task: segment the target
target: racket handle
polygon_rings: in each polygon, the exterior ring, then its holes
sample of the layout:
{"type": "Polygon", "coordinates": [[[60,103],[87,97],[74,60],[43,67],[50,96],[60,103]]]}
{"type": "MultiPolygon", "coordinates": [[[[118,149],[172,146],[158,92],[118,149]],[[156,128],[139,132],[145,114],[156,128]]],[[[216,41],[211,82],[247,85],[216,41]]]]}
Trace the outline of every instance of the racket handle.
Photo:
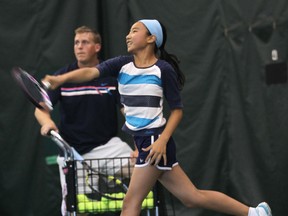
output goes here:
{"type": "Polygon", "coordinates": [[[59,134],[55,131],[54,130],[50,130],[47,134],[47,135],[52,136],[59,138],[61,138],[59,134]]]}
{"type": "Polygon", "coordinates": [[[42,81],[42,84],[45,89],[46,90],[50,89],[51,85],[48,81],[42,81]]]}
{"type": "Polygon", "coordinates": [[[51,131],[52,131],[54,130],[49,130],[47,133],[48,136],[51,136],[51,131]]]}
{"type": "Polygon", "coordinates": [[[59,144],[60,143],[61,148],[69,154],[71,155],[69,156],[73,156],[73,159],[76,160],[80,161],[84,161],[84,158],[72,147],[62,138],[60,134],[53,130],[50,130],[47,134],[53,138],[54,138],[53,140],[59,144]]]}

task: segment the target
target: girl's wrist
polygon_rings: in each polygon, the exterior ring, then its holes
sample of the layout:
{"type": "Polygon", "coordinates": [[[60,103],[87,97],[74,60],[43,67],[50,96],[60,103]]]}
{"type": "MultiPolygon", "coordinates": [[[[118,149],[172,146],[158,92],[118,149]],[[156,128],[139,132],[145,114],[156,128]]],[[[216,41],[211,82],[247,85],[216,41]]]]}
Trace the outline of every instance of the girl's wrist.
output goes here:
{"type": "Polygon", "coordinates": [[[160,139],[167,143],[169,141],[170,137],[170,136],[165,135],[161,134],[162,135],[158,138],[160,139]]]}

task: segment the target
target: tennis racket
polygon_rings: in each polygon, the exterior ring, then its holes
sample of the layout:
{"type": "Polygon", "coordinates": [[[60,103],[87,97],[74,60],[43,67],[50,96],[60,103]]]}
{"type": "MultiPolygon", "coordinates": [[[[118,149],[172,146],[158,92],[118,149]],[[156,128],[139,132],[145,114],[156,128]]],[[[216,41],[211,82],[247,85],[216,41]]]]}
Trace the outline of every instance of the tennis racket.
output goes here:
{"type": "Polygon", "coordinates": [[[59,133],[55,132],[56,131],[51,130],[48,134],[51,138],[60,148],[64,152],[64,156],[65,160],[74,160],[78,161],[82,164],[84,173],[85,183],[91,190],[94,194],[95,193],[101,197],[104,197],[111,200],[123,200],[125,196],[115,196],[115,193],[109,194],[108,189],[112,187],[114,188],[117,187],[118,194],[126,194],[128,189],[127,184],[124,183],[121,178],[118,178],[118,176],[110,175],[106,172],[102,172],[94,168],[86,162],[82,156],[62,138],[59,133]]]}
{"type": "Polygon", "coordinates": [[[31,75],[30,74],[19,67],[14,67],[11,72],[18,85],[24,93],[29,100],[38,108],[49,112],[53,110],[52,104],[48,95],[45,89],[46,89],[50,88],[48,83],[42,83],[42,85],[31,75]]]}
{"type": "Polygon", "coordinates": [[[104,197],[111,200],[123,200],[126,193],[128,189],[127,185],[123,182],[123,180],[115,176],[107,174],[107,173],[100,172],[95,169],[91,167],[86,163],[82,162],[85,172],[85,179],[86,185],[90,188],[92,192],[98,194],[102,197],[104,197]]]}

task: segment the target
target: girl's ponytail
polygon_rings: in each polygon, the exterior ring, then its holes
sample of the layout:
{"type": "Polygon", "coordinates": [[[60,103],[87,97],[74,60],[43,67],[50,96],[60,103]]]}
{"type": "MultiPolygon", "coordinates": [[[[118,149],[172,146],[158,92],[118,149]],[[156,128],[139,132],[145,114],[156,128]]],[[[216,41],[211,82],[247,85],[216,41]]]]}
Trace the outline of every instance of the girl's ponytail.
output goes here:
{"type": "Polygon", "coordinates": [[[185,76],[181,70],[180,71],[179,65],[180,61],[178,60],[177,56],[173,54],[169,54],[164,48],[162,45],[159,49],[160,53],[160,54],[159,58],[164,60],[168,62],[174,69],[176,71],[178,80],[179,88],[181,90],[183,89],[185,82],[185,76]]]}
{"type": "Polygon", "coordinates": [[[156,55],[160,50],[159,58],[164,60],[168,62],[173,67],[177,74],[178,84],[180,90],[182,90],[185,82],[185,77],[183,73],[181,71],[178,64],[179,64],[179,60],[178,59],[175,55],[167,53],[165,49],[164,49],[167,37],[166,29],[165,29],[164,25],[159,22],[158,20],[152,19],[143,19],[138,21],[141,22],[146,26],[149,35],[155,35],[156,37],[155,45],[155,49],[154,51],[156,55]]]}

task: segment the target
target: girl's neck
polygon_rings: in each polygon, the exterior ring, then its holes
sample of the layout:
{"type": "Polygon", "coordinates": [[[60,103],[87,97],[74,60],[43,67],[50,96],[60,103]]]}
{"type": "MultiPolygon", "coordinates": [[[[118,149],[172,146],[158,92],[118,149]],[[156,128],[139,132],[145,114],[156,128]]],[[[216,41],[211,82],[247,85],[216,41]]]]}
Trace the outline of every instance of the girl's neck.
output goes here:
{"type": "Polygon", "coordinates": [[[149,67],[153,65],[157,62],[158,58],[153,54],[154,55],[148,54],[150,55],[144,54],[134,54],[134,62],[137,67],[149,67]]]}

